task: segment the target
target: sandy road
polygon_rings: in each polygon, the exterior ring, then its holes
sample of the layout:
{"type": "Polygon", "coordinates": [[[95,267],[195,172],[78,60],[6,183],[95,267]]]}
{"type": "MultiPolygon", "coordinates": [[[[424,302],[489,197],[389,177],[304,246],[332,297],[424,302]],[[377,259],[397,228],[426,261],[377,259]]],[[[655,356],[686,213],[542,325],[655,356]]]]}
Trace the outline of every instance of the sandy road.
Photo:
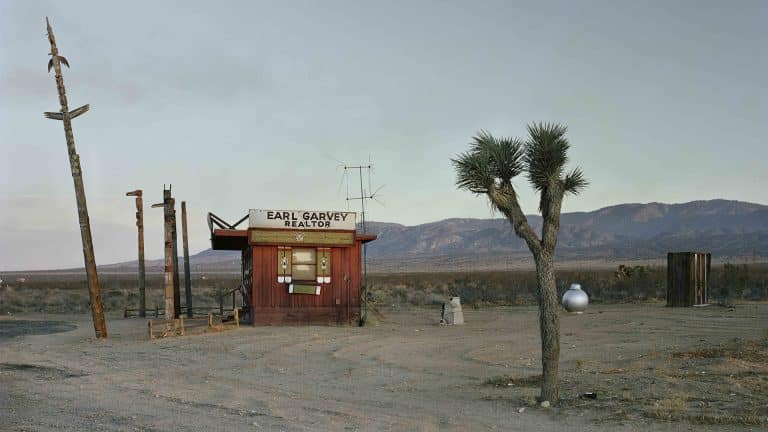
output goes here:
{"type": "MultiPolygon", "coordinates": [[[[625,421],[596,421],[597,414],[587,409],[543,409],[529,406],[522,414],[517,411],[536,392],[534,388],[515,392],[482,384],[486,379],[506,374],[524,376],[539,373],[539,342],[535,307],[465,310],[466,326],[442,327],[435,325],[438,310],[383,311],[387,319],[376,327],[246,327],[228,332],[147,341],[143,320],[115,318],[109,320],[110,340],[95,341],[88,315],[43,317],[77,324],[76,330],[54,334],[18,337],[0,342],[0,430],[196,431],[201,430],[367,431],[566,430],[724,430],[720,427],[644,419],[625,421]]],[[[577,362],[597,362],[608,366],[651,353],[687,349],[701,343],[718,344],[736,337],[759,339],[768,327],[768,305],[742,305],[732,311],[722,308],[669,309],[658,305],[593,306],[586,315],[562,315],[562,367],[566,378],[577,362]]],[[[728,426],[733,431],[751,427],[728,426]]]]}

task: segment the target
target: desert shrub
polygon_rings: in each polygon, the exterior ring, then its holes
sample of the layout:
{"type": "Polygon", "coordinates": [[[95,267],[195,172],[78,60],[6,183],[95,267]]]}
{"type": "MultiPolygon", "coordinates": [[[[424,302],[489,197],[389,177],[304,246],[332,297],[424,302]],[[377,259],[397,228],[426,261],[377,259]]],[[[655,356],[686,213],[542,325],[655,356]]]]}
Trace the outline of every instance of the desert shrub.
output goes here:
{"type": "Polygon", "coordinates": [[[762,265],[745,265],[726,264],[716,270],[713,267],[712,284],[715,292],[722,292],[734,299],[752,300],[752,301],[768,299],[768,266],[762,265]]]}
{"type": "MultiPolygon", "coordinates": [[[[536,277],[534,271],[490,271],[483,272],[368,274],[369,300],[375,305],[432,305],[441,303],[451,296],[460,296],[465,305],[502,305],[535,304],[537,296],[536,277]]],[[[31,311],[58,313],[88,313],[89,301],[85,274],[66,274],[20,273],[9,276],[3,274],[4,283],[0,289],[0,313],[31,311]],[[26,279],[23,283],[16,280],[22,277],[26,279]]],[[[608,269],[561,270],[557,272],[557,288],[560,296],[573,283],[580,283],[593,303],[609,303],[663,300],[666,296],[666,267],[632,267],[627,277],[617,277],[616,271],[608,269]]],[[[713,265],[710,286],[710,297],[752,300],[768,300],[768,265],[736,265],[728,264],[721,266],[713,265]]],[[[139,299],[136,274],[100,274],[105,309],[109,312],[118,312],[126,308],[137,308],[139,299]]],[[[234,273],[209,275],[192,274],[193,300],[194,306],[218,308],[218,299],[221,294],[230,290],[240,283],[240,275],[234,273]]],[[[147,308],[163,307],[163,274],[147,274],[147,308]]]]}
{"type": "MultiPolygon", "coordinates": [[[[534,271],[516,271],[504,272],[491,272],[375,274],[368,276],[371,294],[378,304],[387,304],[407,302],[416,305],[428,305],[447,300],[448,296],[457,295],[462,298],[462,303],[470,305],[491,304],[504,305],[535,304],[537,297],[536,275],[534,271]],[[404,297],[403,288],[408,292],[404,297]]],[[[651,301],[663,301],[666,297],[666,267],[636,266],[630,267],[626,276],[617,277],[617,271],[606,269],[563,270],[557,271],[557,288],[560,296],[568,289],[571,283],[580,283],[593,303],[609,303],[651,301]]],[[[739,266],[740,281],[734,285],[736,298],[752,300],[768,299],[768,268],[761,266],[739,266]],[[744,282],[745,267],[749,277],[744,282]]],[[[713,266],[710,290],[714,292],[719,289],[719,281],[725,276],[725,267],[713,266]]]]}

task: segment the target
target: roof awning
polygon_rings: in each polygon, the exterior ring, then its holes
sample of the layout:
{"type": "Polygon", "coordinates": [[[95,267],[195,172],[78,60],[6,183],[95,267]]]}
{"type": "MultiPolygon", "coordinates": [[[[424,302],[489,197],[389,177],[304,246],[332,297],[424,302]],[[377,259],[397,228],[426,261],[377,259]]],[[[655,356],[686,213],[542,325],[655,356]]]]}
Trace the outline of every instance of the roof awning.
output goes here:
{"type": "Polygon", "coordinates": [[[378,236],[375,234],[363,234],[357,233],[355,237],[357,241],[359,241],[363,243],[366,243],[377,239],[378,236]]]}
{"type": "Polygon", "coordinates": [[[248,241],[247,230],[214,229],[211,234],[212,235],[211,240],[212,249],[217,250],[244,250],[248,245],[248,241]]]}

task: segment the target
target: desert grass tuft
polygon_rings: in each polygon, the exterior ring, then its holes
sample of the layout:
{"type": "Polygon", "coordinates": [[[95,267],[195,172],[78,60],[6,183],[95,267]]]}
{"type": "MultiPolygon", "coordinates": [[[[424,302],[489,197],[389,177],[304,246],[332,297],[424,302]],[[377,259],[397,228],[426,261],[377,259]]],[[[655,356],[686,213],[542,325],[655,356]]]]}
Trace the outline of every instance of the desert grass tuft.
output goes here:
{"type": "Polygon", "coordinates": [[[685,393],[675,393],[665,398],[655,401],[650,411],[651,416],[659,419],[670,420],[680,419],[684,415],[688,409],[688,401],[690,400],[690,396],[685,393]]]}
{"type": "Polygon", "coordinates": [[[513,386],[518,387],[535,387],[541,384],[542,375],[535,375],[523,377],[518,377],[506,375],[490,378],[484,382],[485,385],[501,387],[509,387],[513,386]]]}

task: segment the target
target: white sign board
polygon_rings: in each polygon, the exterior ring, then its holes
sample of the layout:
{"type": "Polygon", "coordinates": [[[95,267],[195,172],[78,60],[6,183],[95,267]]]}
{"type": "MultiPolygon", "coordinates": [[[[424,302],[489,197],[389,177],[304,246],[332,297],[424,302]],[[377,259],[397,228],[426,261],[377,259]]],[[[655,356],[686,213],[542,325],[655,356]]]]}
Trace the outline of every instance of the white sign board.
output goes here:
{"type": "Polygon", "coordinates": [[[354,231],[356,228],[356,213],[352,212],[326,211],[292,210],[281,210],[251,209],[249,212],[249,228],[295,229],[340,230],[354,231]]]}

